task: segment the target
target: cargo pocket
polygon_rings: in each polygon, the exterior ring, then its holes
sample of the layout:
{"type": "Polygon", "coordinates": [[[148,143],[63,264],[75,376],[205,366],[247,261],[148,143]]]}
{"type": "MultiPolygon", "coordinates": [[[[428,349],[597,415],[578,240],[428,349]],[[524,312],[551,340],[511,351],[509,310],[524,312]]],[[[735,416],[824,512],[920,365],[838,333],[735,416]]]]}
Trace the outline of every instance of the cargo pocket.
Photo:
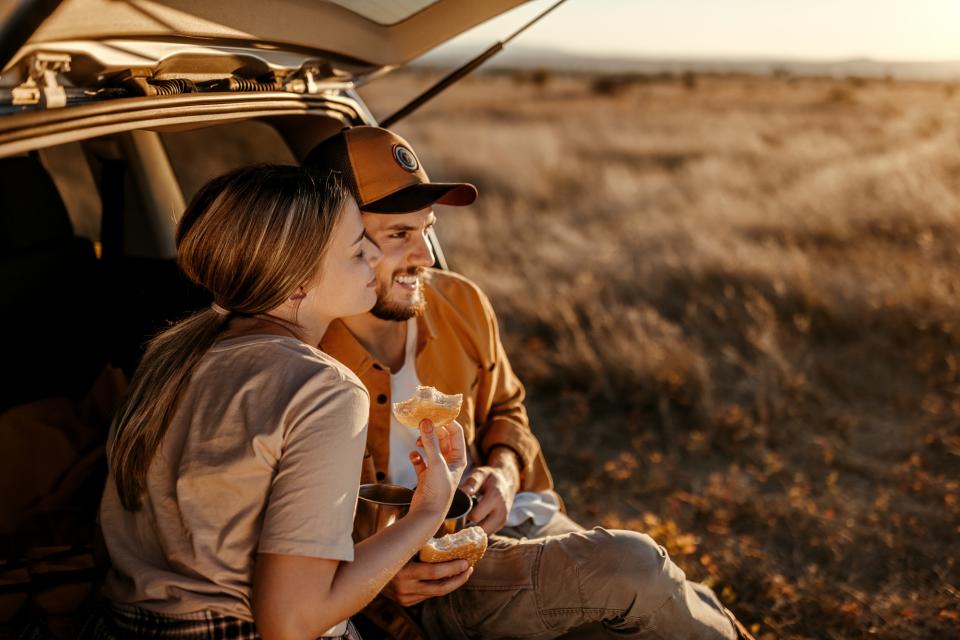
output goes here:
{"type": "Polygon", "coordinates": [[[450,594],[450,606],[465,636],[472,640],[495,638],[512,638],[516,639],[540,637],[548,630],[539,612],[535,590],[531,587],[516,589],[504,588],[460,589],[450,594]]]}
{"type": "Polygon", "coordinates": [[[447,596],[450,609],[448,615],[454,616],[466,637],[472,639],[493,638],[517,638],[542,637],[547,630],[540,610],[534,577],[538,572],[543,545],[536,543],[524,543],[493,535],[487,553],[475,568],[474,574],[464,586],[447,596]]]}

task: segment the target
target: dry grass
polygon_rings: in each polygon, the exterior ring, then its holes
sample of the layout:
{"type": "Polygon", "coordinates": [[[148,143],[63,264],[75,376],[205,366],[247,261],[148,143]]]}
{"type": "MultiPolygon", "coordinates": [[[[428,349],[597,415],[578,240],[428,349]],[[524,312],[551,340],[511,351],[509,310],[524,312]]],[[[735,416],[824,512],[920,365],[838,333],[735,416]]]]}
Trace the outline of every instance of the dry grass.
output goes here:
{"type": "MultiPolygon", "coordinates": [[[[415,144],[435,179],[469,178],[478,184],[482,197],[472,209],[442,214],[438,229],[452,267],[477,280],[494,300],[515,367],[528,384],[534,424],[574,516],[583,522],[635,528],[657,536],[691,577],[711,583],[761,638],[946,638],[960,634],[960,502],[960,295],[960,96],[953,85],[752,77],[641,78],[517,77],[502,75],[470,78],[396,128],[415,144]]],[[[381,117],[427,84],[431,77],[411,73],[383,79],[362,92],[381,117]]]]}

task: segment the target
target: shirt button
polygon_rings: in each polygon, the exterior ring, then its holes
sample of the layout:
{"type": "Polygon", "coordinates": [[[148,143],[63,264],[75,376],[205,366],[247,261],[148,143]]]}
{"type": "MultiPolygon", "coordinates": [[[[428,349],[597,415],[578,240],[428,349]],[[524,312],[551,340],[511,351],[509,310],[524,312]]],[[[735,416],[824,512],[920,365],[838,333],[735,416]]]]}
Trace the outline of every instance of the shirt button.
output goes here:
{"type": "Polygon", "coordinates": [[[381,482],[386,479],[386,475],[385,473],[381,471],[377,471],[376,473],[376,477],[377,481],[381,482]]]}
{"type": "Polygon", "coordinates": [[[377,401],[379,404],[383,404],[387,402],[387,396],[384,394],[379,394],[377,397],[377,401]]]}

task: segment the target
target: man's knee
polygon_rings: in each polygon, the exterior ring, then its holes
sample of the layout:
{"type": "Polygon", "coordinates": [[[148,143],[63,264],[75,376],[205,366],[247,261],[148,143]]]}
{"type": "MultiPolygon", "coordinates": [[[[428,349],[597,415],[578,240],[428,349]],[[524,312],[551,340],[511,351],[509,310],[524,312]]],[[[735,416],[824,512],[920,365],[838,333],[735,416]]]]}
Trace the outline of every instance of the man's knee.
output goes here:
{"type": "Polygon", "coordinates": [[[577,559],[584,598],[599,600],[593,606],[618,609],[631,608],[635,614],[646,613],[655,609],[683,591],[686,576],[669,558],[665,549],[646,534],[621,530],[609,530],[598,527],[582,535],[587,539],[585,554],[577,559]]]}
{"type": "Polygon", "coordinates": [[[612,619],[606,618],[604,623],[621,631],[646,627],[658,628],[661,637],[732,638],[736,635],[723,612],[722,606],[710,589],[687,582],[685,574],[669,557],[665,549],[645,534],[620,530],[606,531],[601,529],[602,533],[598,538],[604,560],[601,570],[607,573],[608,581],[600,594],[610,602],[614,602],[619,613],[612,619]]]}
{"type": "Polygon", "coordinates": [[[551,629],[565,631],[596,623],[625,636],[640,637],[647,630],[656,628],[661,637],[729,638],[730,627],[718,603],[702,601],[698,593],[691,589],[682,570],[673,563],[664,549],[646,534],[621,530],[598,529],[543,539],[534,543],[543,545],[536,571],[537,600],[544,623],[551,629]]]}

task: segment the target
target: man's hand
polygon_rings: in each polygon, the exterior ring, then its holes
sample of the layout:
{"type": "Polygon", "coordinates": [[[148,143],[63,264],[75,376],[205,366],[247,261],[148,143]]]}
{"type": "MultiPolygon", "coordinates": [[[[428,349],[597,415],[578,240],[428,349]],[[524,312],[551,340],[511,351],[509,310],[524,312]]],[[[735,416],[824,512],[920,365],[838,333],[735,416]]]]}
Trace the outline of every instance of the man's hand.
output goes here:
{"type": "Polygon", "coordinates": [[[434,563],[424,563],[410,560],[382,590],[382,594],[403,606],[411,606],[431,597],[441,596],[451,592],[463,585],[473,573],[473,569],[468,567],[466,560],[458,559],[446,562],[434,563]]]}
{"type": "Polygon", "coordinates": [[[520,484],[520,467],[519,458],[513,450],[507,447],[496,446],[491,449],[487,465],[475,468],[461,483],[461,489],[470,496],[481,494],[480,499],[469,515],[469,519],[481,526],[488,535],[494,533],[503,527],[507,519],[520,484]]]}

